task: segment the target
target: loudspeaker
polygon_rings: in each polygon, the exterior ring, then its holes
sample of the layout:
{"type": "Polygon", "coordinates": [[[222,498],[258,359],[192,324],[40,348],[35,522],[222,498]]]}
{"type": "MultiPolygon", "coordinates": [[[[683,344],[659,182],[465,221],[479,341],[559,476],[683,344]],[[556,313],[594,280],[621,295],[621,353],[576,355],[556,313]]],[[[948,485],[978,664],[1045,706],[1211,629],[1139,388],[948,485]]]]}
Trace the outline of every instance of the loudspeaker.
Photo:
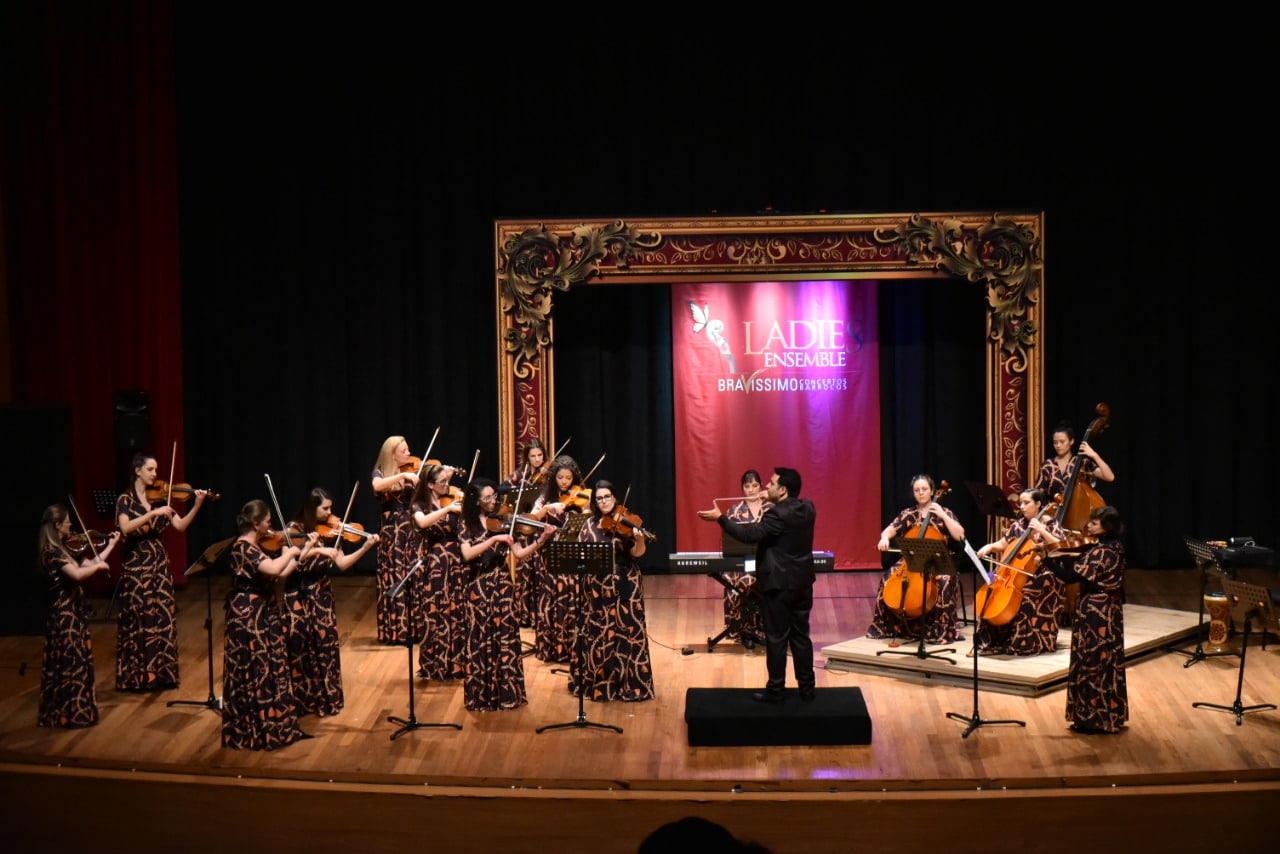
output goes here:
{"type": "Polygon", "coordinates": [[[132,474],[130,463],[134,454],[140,452],[151,453],[151,432],[148,391],[143,390],[117,390],[114,394],[114,430],[117,465],[118,487],[123,487],[129,480],[132,474]]]}

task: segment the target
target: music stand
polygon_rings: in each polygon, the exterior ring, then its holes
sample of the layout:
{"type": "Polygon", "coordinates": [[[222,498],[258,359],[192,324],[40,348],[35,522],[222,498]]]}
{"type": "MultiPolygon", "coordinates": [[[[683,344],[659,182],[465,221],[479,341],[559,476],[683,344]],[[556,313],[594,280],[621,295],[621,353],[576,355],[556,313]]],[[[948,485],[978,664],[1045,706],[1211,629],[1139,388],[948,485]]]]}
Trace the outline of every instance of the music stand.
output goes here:
{"type": "Polygon", "coordinates": [[[997,485],[966,481],[966,486],[979,509],[984,515],[1008,518],[1016,518],[1016,515],[1008,499],[997,485]]]}
{"type": "MultiPolygon", "coordinates": [[[[411,632],[406,632],[406,643],[408,662],[409,710],[407,719],[389,715],[388,722],[402,725],[389,738],[393,741],[410,730],[433,727],[437,728],[446,727],[461,730],[462,725],[454,723],[433,723],[419,722],[415,715],[415,694],[413,656],[414,639],[411,632]]],[[[410,579],[424,564],[424,559],[419,559],[406,574],[387,594],[389,600],[397,597],[410,579]]]]}
{"type": "Polygon", "coordinates": [[[975,629],[973,637],[973,648],[971,654],[973,658],[973,709],[971,715],[967,717],[960,713],[948,712],[945,717],[964,722],[968,725],[961,735],[964,739],[979,727],[993,725],[1014,725],[1026,727],[1025,721],[1009,719],[1005,720],[982,720],[979,711],[979,674],[978,661],[980,657],[977,636],[980,629],[981,621],[992,598],[988,597],[984,600],[982,609],[975,614],[975,629]]]}
{"type": "MultiPolygon", "coordinates": [[[[547,571],[554,574],[568,574],[574,577],[575,597],[582,603],[581,590],[578,579],[583,576],[603,577],[613,571],[613,557],[614,545],[610,542],[561,542],[554,540],[546,544],[547,554],[547,571]]],[[[584,675],[580,672],[578,680],[578,713],[575,721],[538,727],[535,731],[539,734],[548,730],[572,727],[579,728],[592,727],[611,730],[621,734],[622,728],[609,724],[588,722],[585,713],[585,699],[586,687],[584,675]]],[[[585,669],[585,659],[582,649],[581,618],[575,628],[575,648],[579,667],[585,669]]],[[[579,522],[572,534],[576,538],[582,526],[579,522]]]]}
{"type": "Polygon", "coordinates": [[[1280,630],[1275,611],[1272,606],[1269,590],[1265,587],[1227,579],[1222,582],[1229,601],[1233,620],[1245,627],[1241,645],[1236,697],[1231,705],[1223,705],[1204,702],[1191,703],[1194,708],[1207,708],[1231,712],[1236,716],[1237,725],[1242,726],[1244,715],[1255,711],[1274,710],[1278,707],[1270,703],[1263,703],[1246,706],[1242,705],[1242,691],[1247,649],[1252,626],[1256,620],[1264,636],[1269,629],[1280,630]]]}
{"type": "Polygon", "coordinates": [[[1211,547],[1207,542],[1184,536],[1184,543],[1195,559],[1201,571],[1200,578],[1200,602],[1196,636],[1197,642],[1194,650],[1174,649],[1170,651],[1190,657],[1183,666],[1187,668],[1207,658],[1235,655],[1236,653],[1228,650],[1212,652],[1206,652],[1203,647],[1203,629],[1205,613],[1205,596],[1209,571],[1211,567],[1221,573],[1222,571],[1218,564],[1211,547]]]}
{"type": "Polygon", "coordinates": [[[215,693],[212,600],[212,570],[237,537],[232,537],[215,543],[207,548],[185,572],[183,577],[188,577],[201,572],[205,572],[206,582],[207,614],[204,626],[207,634],[209,696],[205,701],[185,700],[174,700],[167,703],[168,707],[187,705],[204,707],[222,713],[222,700],[215,693]]]}
{"type": "MultiPolygon", "coordinates": [[[[946,540],[895,537],[892,546],[901,552],[909,571],[920,573],[922,577],[921,594],[921,624],[917,649],[913,651],[890,649],[877,652],[877,656],[885,654],[912,655],[921,659],[936,658],[954,665],[957,661],[943,657],[945,653],[954,653],[953,647],[931,652],[926,650],[926,640],[929,626],[927,597],[929,581],[935,576],[956,574],[946,540]]],[[[904,612],[907,603],[903,600],[904,612]]]]}

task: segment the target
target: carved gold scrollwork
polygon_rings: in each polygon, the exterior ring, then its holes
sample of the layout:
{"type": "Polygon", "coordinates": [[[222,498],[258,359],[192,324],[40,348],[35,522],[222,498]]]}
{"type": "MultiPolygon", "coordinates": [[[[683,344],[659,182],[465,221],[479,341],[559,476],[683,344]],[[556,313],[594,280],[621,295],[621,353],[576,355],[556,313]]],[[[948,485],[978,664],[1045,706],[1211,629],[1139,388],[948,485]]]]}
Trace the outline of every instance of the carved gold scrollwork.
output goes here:
{"type": "Polygon", "coordinates": [[[618,268],[625,269],[629,258],[638,251],[657,247],[663,240],[658,233],[640,234],[620,220],[600,228],[580,225],[567,234],[557,234],[540,225],[509,237],[499,249],[499,271],[501,311],[511,316],[513,324],[503,332],[505,352],[514,357],[516,377],[526,377],[541,351],[551,345],[549,318],[552,306],[551,290],[565,291],[598,275],[600,261],[611,254],[618,268]]]}
{"type": "Polygon", "coordinates": [[[991,316],[990,337],[1006,355],[1008,367],[1014,371],[1026,370],[1028,350],[1034,343],[1038,329],[1027,317],[1030,307],[1036,302],[1042,264],[1039,254],[1039,237],[1030,227],[993,215],[990,221],[979,226],[967,227],[960,220],[950,219],[937,223],[917,214],[911,216],[907,222],[892,229],[877,229],[874,236],[879,243],[900,244],[908,264],[927,265],[936,270],[986,286],[991,316]]]}

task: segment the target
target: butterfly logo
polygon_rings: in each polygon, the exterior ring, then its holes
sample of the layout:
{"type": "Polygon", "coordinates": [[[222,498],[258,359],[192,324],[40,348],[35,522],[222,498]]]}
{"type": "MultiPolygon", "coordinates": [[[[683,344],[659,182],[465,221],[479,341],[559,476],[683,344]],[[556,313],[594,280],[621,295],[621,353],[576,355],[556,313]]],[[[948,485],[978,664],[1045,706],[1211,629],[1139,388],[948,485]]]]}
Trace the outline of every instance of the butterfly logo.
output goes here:
{"type": "Polygon", "coordinates": [[[709,306],[705,303],[701,306],[693,302],[688,302],[689,307],[693,321],[693,332],[697,334],[705,331],[707,337],[717,348],[728,365],[729,373],[736,373],[736,364],[727,339],[724,334],[724,322],[718,319],[713,319],[710,315],[709,306]]]}

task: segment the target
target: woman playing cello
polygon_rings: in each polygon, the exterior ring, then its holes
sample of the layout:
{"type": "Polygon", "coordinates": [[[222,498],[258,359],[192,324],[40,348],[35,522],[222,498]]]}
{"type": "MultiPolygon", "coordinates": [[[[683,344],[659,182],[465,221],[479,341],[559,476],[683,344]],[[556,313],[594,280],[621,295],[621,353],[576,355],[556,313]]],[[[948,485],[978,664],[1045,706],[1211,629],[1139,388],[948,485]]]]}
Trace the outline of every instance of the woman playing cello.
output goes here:
{"type": "MultiPolygon", "coordinates": [[[[935,644],[953,642],[960,639],[955,612],[958,599],[958,585],[954,584],[955,575],[938,576],[934,581],[937,586],[936,599],[932,607],[922,607],[917,615],[909,615],[904,610],[891,608],[885,601],[886,585],[902,567],[895,565],[895,569],[885,576],[877,593],[872,622],[866,636],[873,638],[917,638],[927,624],[926,642],[935,644]]],[[[916,503],[900,512],[881,533],[877,546],[881,552],[889,551],[893,537],[925,536],[959,542],[964,540],[964,529],[953,512],[939,504],[935,498],[937,487],[928,474],[916,474],[911,481],[911,490],[916,503]]]]}
{"type": "Polygon", "coordinates": [[[1042,562],[1036,546],[1053,546],[1065,538],[1062,526],[1053,519],[1045,505],[1046,496],[1038,490],[1028,488],[1019,495],[1019,507],[1023,517],[1013,523],[1002,538],[979,548],[976,553],[980,557],[992,554],[1000,556],[992,582],[980,590],[975,598],[975,614],[979,619],[975,638],[978,651],[985,654],[1032,655],[1055,651],[1059,629],[1058,615],[1062,605],[1065,586],[1042,562]]]}

